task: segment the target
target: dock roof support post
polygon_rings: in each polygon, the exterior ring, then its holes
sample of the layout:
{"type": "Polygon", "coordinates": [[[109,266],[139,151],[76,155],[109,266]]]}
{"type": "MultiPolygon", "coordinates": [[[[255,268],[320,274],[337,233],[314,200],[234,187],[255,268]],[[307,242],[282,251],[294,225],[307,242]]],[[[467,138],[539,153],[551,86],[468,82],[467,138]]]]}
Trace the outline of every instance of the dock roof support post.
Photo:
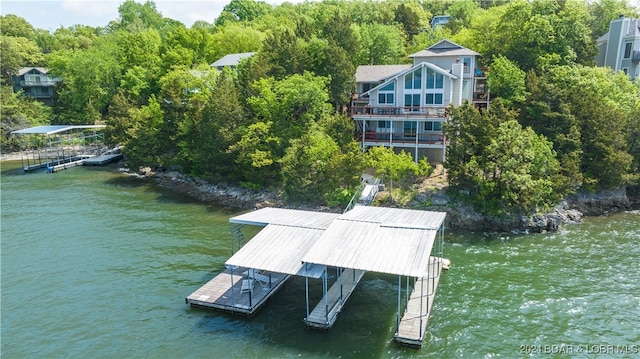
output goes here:
{"type": "MultiPolygon", "coordinates": [[[[340,280],[340,301],[342,304],[343,300],[343,286],[342,275],[344,271],[344,269],[343,269],[341,274],[340,269],[341,268],[337,268],[337,275],[339,276],[340,280]]],[[[355,270],[354,271],[355,273],[355,270]]]]}
{"type": "Polygon", "coordinates": [[[325,299],[325,320],[327,324],[329,323],[328,316],[328,297],[327,293],[328,281],[328,269],[329,268],[325,267],[323,279],[323,295],[325,299]]]}
{"type": "MultiPolygon", "coordinates": [[[[420,296],[420,325],[419,338],[422,338],[423,318],[423,314],[422,309],[423,309],[424,291],[424,276],[421,281],[421,286],[420,291],[421,289],[420,296]]],[[[429,275],[427,273],[427,284],[429,275]]]]}
{"type": "Polygon", "coordinates": [[[230,270],[231,287],[232,305],[234,308],[236,303],[235,300],[235,293],[233,288],[234,284],[233,277],[233,268],[230,268],[230,270]]]}
{"type": "MultiPolygon", "coordinates": [[[[305,276],[305,281],[306,299],[306,318],[308,321],[309,317],[309,277],[307,276],[305,276]]],[[[306,264],[305,265],[306,267],[306,264]]]]}
{"type": "Polygon", "coordinates": [[[398,275],[398,296],[397,315],[397,324],[396,333],[399,333],[400,318],[401,302],[401,285],[402,279],[401,275],[398,275]]]}

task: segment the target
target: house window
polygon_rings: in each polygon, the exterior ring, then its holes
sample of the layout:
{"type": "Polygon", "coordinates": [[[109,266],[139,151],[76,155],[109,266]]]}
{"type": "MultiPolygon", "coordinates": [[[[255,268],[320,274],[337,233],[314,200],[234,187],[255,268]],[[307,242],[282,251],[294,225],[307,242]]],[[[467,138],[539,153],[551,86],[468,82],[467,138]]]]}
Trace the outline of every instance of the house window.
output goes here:
{"type": "Polygon", "coordinates": [[[410,110],[417,110],[420,106],[420,95],[418,94],[405,94],[405,107],[408,107],[412,109],[410,110]]]}
{"type": "Polygon", "coordinates": [[[406,75],[405,76],[405,89],[421,89],[422,71],[421,69],[418,69],[406,75]]]}
{"type": "Polygon", "coordinates": [[[429,89],[443,89],[444,87],[444,75],[436,72],[433,70],[429,68],[428,70],[427,68],[427,81],[426,88],[429,89]]]}
{"type": "Polygon", "coordinates": [[[390,128],[390,121],[378,121],[378,128],[381,129],[386,129],[390,128]]]}
{"type": "Polygon", "coordinates": [[[378,96],[378,103],[381,104],[394,104],[395,99],[394,98],[394,83],[391,83],[379,89],[378,96]]]}
{"type": "Polygon", "coordinates": [[[631,57],[632,49],[632,43],[630,42],[626,42],[625,45],[624,58],[627,59],[631,57]]]}
{"type": "Polygon", "coordinates": [[[415,137],[417,126],[417,122],[415,121],[404,121],[404,133],[405,137],[415,137]]]}
{"type": "Polygon", "coordinates": [[[441,125],[442,123],[438,121],[426,121],[425,124],[425,131],[440,131],[442,130],[441,125]]]}
{"type": "Polygon", "coordinates": [[[442,105],[443,103],[443,94],[441,93],[428,93],[425,95],[426,101],[426,105],[442,105]]]}
{"type": "Polygon", "coordinates": [[[394,102],[394,94],[392,93],[379,93],[378,96],[378,103],[381,104],[393,104],[394,102]]]}

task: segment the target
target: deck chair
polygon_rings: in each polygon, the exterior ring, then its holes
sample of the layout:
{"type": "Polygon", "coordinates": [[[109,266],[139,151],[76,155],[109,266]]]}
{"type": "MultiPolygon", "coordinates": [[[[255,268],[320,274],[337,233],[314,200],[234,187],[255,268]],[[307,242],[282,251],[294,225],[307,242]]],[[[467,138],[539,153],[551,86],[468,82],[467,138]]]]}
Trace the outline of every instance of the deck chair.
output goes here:
{"type": "MultiPolygon", "coordinates": [[[[258,282],[262,287],[266,287],[269,286],[270,280],[269,276],[263,274],[259,271],[254,269],[250,269],[248,270],[243,272],[243,274],[249,278],[254,280],[258,282]]],[[[273,283],[276,279],[272,279],[271,282],[273,283]]]]}
{"type": "Polygon", "coordinates": [[[242,282],[241,290],[241,294],[245,292],[251,293],[253,290],[253,279],[243,279],[242,282]]]}

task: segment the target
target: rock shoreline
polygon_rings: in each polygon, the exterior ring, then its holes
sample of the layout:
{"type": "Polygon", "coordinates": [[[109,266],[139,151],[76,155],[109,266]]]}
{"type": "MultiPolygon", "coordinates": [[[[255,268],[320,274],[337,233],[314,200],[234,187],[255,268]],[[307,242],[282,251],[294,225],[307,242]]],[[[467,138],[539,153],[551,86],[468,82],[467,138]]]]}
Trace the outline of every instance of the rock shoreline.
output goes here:
{"type": "MultiPolygon", "coordinates": [[[[584,216],[595,216],[606,215],[616,211],[640,209],[640,187],[629,187],[616,190],[599,192],[594,194],[580,193],[569,196],[548,213],[514,218],[494,218],[475,212],[472,207],[456,203],[441,190],[428,193],[422,193],[407,207],[447,212],[446,228],[455,230],[501,232],[540,233],[558,230],[564,224],[580,223],[584,216]]],[[[344,209],[321,206],[304,206],[287,203],[278,193],[268,190],[256,191],[228,184],[213,184],[206,181],[188,176],[176,171],[155,171],[148,167],[141,169],[136,173],[125,171],[141,177],[153,179],[161,185],[184,193],[195,199],[206,202],[213,202],[223,206],[246,210],[270,207],[301,209],[340,213],[344,209]]]]}

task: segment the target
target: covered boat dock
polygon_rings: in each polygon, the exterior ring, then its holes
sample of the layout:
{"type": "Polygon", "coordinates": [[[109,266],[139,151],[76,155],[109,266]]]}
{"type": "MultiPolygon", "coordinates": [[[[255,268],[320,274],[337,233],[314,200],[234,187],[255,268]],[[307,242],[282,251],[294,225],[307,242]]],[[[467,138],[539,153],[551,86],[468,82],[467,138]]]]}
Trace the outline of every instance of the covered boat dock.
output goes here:
{"type": "Polygon", "coordinates": [[[311,328],[326,330],[330,329],[366,271],[398,275],[398,296],[395,341],[403,345],[421,348],[441,271],[449,264],[442,257],[445,213],[404,209],[363,206],[357,206],[343,214],[271,208],[265,208],[231,218],[230,222],[236,226],[232,230],[232,248],[237,245],[238,249],[226,263],[226,270],[185,299],[192,306],[207,307],[252,315],[292,275],[305,276],[306,312],[304,323],[311,328]],[[322,280],[322,298],[311,311],[309,280],[322,280]],[[266,227],[244,244],[241,228],[245,225],[258,225],[266,227]],[[206,288],[219,285],[223,283],[215,294],[209,294],[206,288]]]}
{"type": "Polygon", "coordinates": [[[122,159],[122,154],[118,148],[110,149],[104,145],[102,133],[100,131],[106,127],[105,125],[52,125],[48,126],[39,126],[11,132],[11,134],[21,136],[21,157],[24,171],[28,172],[44,168],[49,172],[54,172],[81,165],[102,165],[122,159]]]}

